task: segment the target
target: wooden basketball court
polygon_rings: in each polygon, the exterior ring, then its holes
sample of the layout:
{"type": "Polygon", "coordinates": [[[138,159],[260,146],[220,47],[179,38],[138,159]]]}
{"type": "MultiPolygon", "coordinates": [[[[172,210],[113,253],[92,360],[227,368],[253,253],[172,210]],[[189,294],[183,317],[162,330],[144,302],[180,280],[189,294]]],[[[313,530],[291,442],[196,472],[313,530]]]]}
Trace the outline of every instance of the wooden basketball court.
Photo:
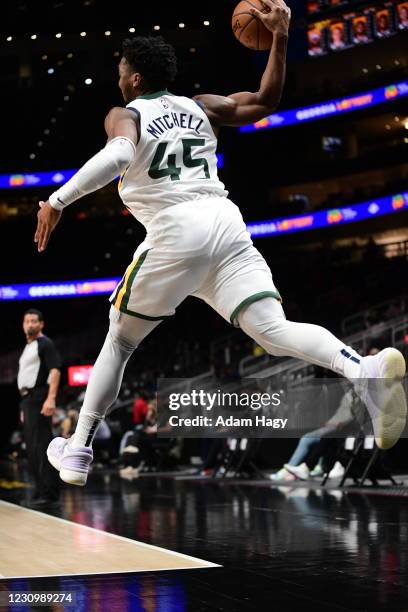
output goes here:
{"type": "Polygon", "coordinates": [[[218,565],[193,557],[119,536],[90,527],[62,519],[6,502],[0,500],[0,521],[2,536],[0,543],[0,576],[4,578],[31,577],[43,577],[75,575],[104,574],[220,567],[218,565]]]}

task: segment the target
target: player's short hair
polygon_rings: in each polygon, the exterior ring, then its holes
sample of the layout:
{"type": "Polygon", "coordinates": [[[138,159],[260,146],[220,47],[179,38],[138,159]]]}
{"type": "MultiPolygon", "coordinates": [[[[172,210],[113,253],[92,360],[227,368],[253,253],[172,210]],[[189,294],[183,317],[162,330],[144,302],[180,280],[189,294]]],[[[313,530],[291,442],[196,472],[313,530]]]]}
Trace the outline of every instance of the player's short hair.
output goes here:
{"type": "Polygon", "coordinates": [[[39,310],[34,308],[30,308],[24,312],[24,317],[29,314],[37,315],[38,318],[40,322],[44,321],[44,317],[42,312],[39,310]]]}
{"type": "Polygon", "coordinates": [[[131,39],[125,39],[122,44],[123,56],[135,72],[139,72],[144,77],[150,88],[157,90],[166,89],[170,83],[174,81],[177,73],[177,61],[174,47],[166,42],[161,36],[155,37],[145,37],[139,36],[131,39]]]}

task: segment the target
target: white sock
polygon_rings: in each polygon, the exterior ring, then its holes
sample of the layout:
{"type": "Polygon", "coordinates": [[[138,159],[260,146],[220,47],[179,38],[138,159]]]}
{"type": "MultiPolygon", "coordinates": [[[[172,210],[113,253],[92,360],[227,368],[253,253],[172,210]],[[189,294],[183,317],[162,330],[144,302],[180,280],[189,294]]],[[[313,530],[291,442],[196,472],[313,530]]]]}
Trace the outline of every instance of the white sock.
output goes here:
{"type": "Polygon", "coordinates": [[[116,342],[109,332],[101,351],[96,361],[89,380],[85,396],[74,435],[70,444],[73,448],[85,446],[90,446],[99,424],[112,404],[118,396],[126,364],[134,349],[124,350],[122,346],[116,342]]]}
{"type": "Polygon", "coordinates": [[[158,325],[161,321],[148,321],[120,313],[112,307],[110,314],[110,327],[103,346],[92,371],[79,417],[75,432],[70,443],[73,448],[84,446],[91,446],[97,427],[117,398],[119,393],[126,364],[134,350],[147,335],[158,325]]]}
{"type": "Polygon", "coordinates": [[[335,356],[333,361],[332,370],[342,375],[352,381],[361,377],[361,365],[360,365],[362,358],[355,350],[348,346],[344,346],[335,356]]]}
{"type": "Polygon", "coordinates": [[[239,316],[239,324],[242,329],[271,355],[296,357],[305,361],[334,371],[349,379],[360,378],[360,364],[361,356],[334,336],[331,332],[320,326],[309,324],[293,322],[286,320],[282,307],[279,301],[273,298],[264,298],[248,306],[239,316]]]}

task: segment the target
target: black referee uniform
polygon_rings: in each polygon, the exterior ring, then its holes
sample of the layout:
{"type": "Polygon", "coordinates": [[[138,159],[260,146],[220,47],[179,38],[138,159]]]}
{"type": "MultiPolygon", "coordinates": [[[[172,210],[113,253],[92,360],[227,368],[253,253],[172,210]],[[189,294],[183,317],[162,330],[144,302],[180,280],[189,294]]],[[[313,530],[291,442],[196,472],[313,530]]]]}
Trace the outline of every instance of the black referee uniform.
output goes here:
{"type": "Polygon", "coordinates": [[[60,369],[61,363],[59,355],[52,340],[44,335],[40,335],[37,339],[27,344],[19,360],[18,383],[19,391],[22,398],[20,406],[23,413],[24,423],[24,436],[26,444],[29,468],[34,479],[35,487],[33,498],[53,501],[57,501],[59,496],[59,480],[57,471],[49,464],[46,453],[47,448],[53,437],[52,432],[52,417],[41,414],[42,407],[48,395],[48,379],[51,369],[60,369]]]}

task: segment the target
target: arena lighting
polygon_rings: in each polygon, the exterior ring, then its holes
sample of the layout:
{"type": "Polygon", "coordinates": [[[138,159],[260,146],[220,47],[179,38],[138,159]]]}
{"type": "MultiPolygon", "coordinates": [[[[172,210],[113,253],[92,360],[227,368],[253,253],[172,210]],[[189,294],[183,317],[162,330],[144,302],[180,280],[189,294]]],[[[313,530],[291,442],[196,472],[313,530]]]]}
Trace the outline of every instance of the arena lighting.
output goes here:
{"type": "Polygon", "coordinates": [[[344,207],[307,213],[297,216],[284,218],[280,218],[257,222],[247,224],[247,228],[252,238],[268,237],[302,231],[336,226],[400,212],[402,210],[408,210],[408,192],[401,193],[344,207]]]}
{"type": "Polygon", "coordinates": [[[20,284],[16,284],[0,286],[0,301],[30,300],[80,297],[98,295],[111,294],[114,290],[121,279],[120,277],[110,278],[82,280],[47,282],[43,283],[20,284]]]}
{"type": "Polygon", "coordinates": [[[255,123],[240,127],[240,132],[252,132],[261,130],[298,124],[340,114],[391,102],[398,98],[408,95],[408,80],[371,90],[351,96],[339,99],[326,101],[316,105],[287,110],[282,111],[271,115],[255,123]]]}
{"type": "Polygon", "coordinates": [[[93,367],[93,365],[81,365],[77,366],[68,366],[68,386],[85,386],[88,384],[89,380],[93,367]]]}
{"type": "MultiPolygon", "coordinates": [[[[40,187],[52,185],[59,185],[69,180],[79,169],[64,169],[62,170],[53,170],[45,172],[34,172],[25,174],[21,173],[17,173],[0,175],[0,189],[12,189],[26,187],[40,187]]],[[[217,164],[218,168],[224,168],[224,153],[217,153],[217,164]]],[[[44,130],[44,134],[49,134],[50,130],[48,128],[44,130]]]]}
{"type": "MultiPolygon", "coordinates": [[[[402,210],[408,210],[408,192],[406,192],[363,203],[340,208],[315,212],[294,217],[275,219],[247,224],[247,228],[252,238],[268,237],[302,231],[339,225],[354,222],[398,212],[402,210]]],[[[34,300],[55,298],[82,297],[96,295],[111,294],[121,279],[120,277],[109,278],[24,284],[12,284],[0,286],[0,301],[34,300]]]]}

